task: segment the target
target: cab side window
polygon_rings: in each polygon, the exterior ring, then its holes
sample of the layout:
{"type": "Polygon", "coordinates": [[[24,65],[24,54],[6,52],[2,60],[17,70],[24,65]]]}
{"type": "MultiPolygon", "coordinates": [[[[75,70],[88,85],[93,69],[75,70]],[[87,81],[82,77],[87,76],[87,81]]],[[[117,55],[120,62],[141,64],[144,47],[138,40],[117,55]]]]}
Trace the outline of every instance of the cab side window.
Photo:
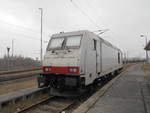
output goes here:
{"type": "Polygon", "coordinates": [[[92,40],[94,41],[94,50],[96,50],[96,40],[92,40]]]}
{"type": "Polygon", "coordinates": [[[118,51],[118,62],[120,65],[120,53],[118,51]]]}

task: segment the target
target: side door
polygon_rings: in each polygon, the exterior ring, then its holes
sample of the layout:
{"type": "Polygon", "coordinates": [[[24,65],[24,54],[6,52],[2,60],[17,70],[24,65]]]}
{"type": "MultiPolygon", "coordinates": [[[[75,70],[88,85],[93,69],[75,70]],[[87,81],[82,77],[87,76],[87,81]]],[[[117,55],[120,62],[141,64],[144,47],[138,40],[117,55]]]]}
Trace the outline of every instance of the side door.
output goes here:
{"type": "Polygon", "coordinates": [[[100,57],[101,52],[100,45],[100,41],[99,40],[95,40],[94,38],[94,47],[96,51],[96,73],[99,74],[100,74],[101,70],[101,55],[100,57]]]}
{"type": "Polygon", "coordinates": [[[99,75],[101,71],[101,55],[100,42],[99,40],[96,40],[96,71],[99,75]]]}

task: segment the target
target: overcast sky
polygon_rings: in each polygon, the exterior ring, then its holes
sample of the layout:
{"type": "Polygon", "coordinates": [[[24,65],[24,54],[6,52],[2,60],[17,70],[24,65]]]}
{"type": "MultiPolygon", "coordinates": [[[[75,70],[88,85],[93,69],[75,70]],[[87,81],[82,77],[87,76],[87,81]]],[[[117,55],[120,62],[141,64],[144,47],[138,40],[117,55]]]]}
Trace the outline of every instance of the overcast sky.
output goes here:
{"type": "Polygon", "coordinates": [[[129,57],[144,57],[145,55],[143,48],[145,44],[145,39],[140,37],[141,34],[147,35],[149,40],[150,34],[150,0],[72,0],[72,2],[69,0],[0,0],[0,58],[6,53],[6,48],[7,46],[11,47],[12,40],[14,40],[14,54],[36,58],[39,57],[40,49],[40,12],[38,8],[42,7],[44,11],[43,20],[43,24],[44,35],[43,33],[44,52],[47,45],[46,41],[50,39],[49,35],[63,31],[68,32],[66,31],[82,30],[86,29],[87,30],[94,31],[100,29],[109,29],[102,37],[113,44],[119,48],[124,52],[128,52],[129,57]]]}

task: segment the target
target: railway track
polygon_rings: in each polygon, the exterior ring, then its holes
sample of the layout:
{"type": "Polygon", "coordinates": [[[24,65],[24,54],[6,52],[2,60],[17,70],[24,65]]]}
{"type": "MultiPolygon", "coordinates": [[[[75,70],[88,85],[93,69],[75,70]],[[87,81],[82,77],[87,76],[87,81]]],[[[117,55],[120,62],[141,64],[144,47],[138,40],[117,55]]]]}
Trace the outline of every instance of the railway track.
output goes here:
{"type": "Polygon", "coordinates": [[[43,100],[33,104],[25,108],[21,109],[19,110],[21,111],[17,111],[14,113],[62,113],[64,110],[66,113],[70,113],[71,110],[72,112],[72,107],[76,106],[75,108],[85,101],[86,100],[97,91],[104,86],[112,79],[115,77],[115,76],[113,77],[107,81],[104,82],[100,84],[96,87],[95,86],[95,90],[89,93],[90,92],[86,92],[82,95],[76,98],[70,98],[54,97],[56,96],[48,98],[47,98],[43,100]],[[67,111],[69,112],[66,112],[67,111]]]}
{"type": "MultiPolygon", "coordinates": [[[[76,108],[85,101],[98,90],[98,89],[103,87],[104,85],[105,84],[101,84],[101,86],[100,84],[98,88],[95,88],[97,89],[93,92],[87,93],[87,92],[80,96],[75,98],[71,98],[57,97],[55,96],[47,98],[33,104],[28,106],[28,107],[20,109],[14,113],[63,113],[64,110],[65,112],[66,113],[71,113],[73,110],[74,109],[76,108]]],[[[106,85],[106,82],[105,83],[106,85]]]]}
{"type": "Polygon", "coordinates": [[[4,71],[0,71],[0,75],[7,74],[12,74],[19,73],[33,71],[42,69],[39,67],[37,68],[25,69],[12,70],[4,71]]]}
{"type": "Polygon", "coordinates": [[[2,84],[6,82],[13,81],[26,78],[36,77],[36,74],[37,76],[40,72],[40,70],[36,70],[32,71],[34,70],[30,71],[32,70],[28,71],[30,70],[26,71],[28,70],[21,72],[17,72],[13,73],[5,74],[0,75],[0,84],[2,84]]]}
{"type": "Polygon", "coordinates": [[[50,97],[48,98],[47,98],[30,106],[19,111],[15,112],[16,113],[61,113],[61,112],[66,110],[70,108],[72,106],[78,101],[74,99],[63,98],[59,97],[50,97]]]}

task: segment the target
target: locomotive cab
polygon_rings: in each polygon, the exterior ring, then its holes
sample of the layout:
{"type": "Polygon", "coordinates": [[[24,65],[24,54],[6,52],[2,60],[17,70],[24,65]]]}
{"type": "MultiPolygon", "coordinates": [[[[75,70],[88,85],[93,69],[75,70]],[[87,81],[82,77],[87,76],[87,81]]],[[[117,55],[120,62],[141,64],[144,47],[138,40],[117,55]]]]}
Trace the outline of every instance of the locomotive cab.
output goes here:
{"type": "MultiPolygon", "coordinates": [[[[43,72],[39,75],[38,79],[38,83],[39,87],[48,86],[52,89],[50,90],[60,90],[58,89],[65,90],[72,90],[77,89],[82,86],[83,88],[84,86],[84,79],[82,76],[84,72],[83,71],[81,64],[82,55],[81,54],[83,50],[82,46],[82,42],[84,34],[82,33],[59,33],[61,34],[56,34],[52,36],[48,44],[44,58],[42,68],[43,72]]],[[[51,91],[52,95],[55,92],[55,96],[56,95],[56,91],[55,91],[51,91]]]]}
{"type": "Polygon", "coordinates": [[[80,59],[80,49],[82,36],[69,36],[67,37],[52,37],[48,45],[46,53],[44,58],[43,65],[43,72],[45,73],[62,74],[80,74],[80,63],[79,65],[80,59]]]}

